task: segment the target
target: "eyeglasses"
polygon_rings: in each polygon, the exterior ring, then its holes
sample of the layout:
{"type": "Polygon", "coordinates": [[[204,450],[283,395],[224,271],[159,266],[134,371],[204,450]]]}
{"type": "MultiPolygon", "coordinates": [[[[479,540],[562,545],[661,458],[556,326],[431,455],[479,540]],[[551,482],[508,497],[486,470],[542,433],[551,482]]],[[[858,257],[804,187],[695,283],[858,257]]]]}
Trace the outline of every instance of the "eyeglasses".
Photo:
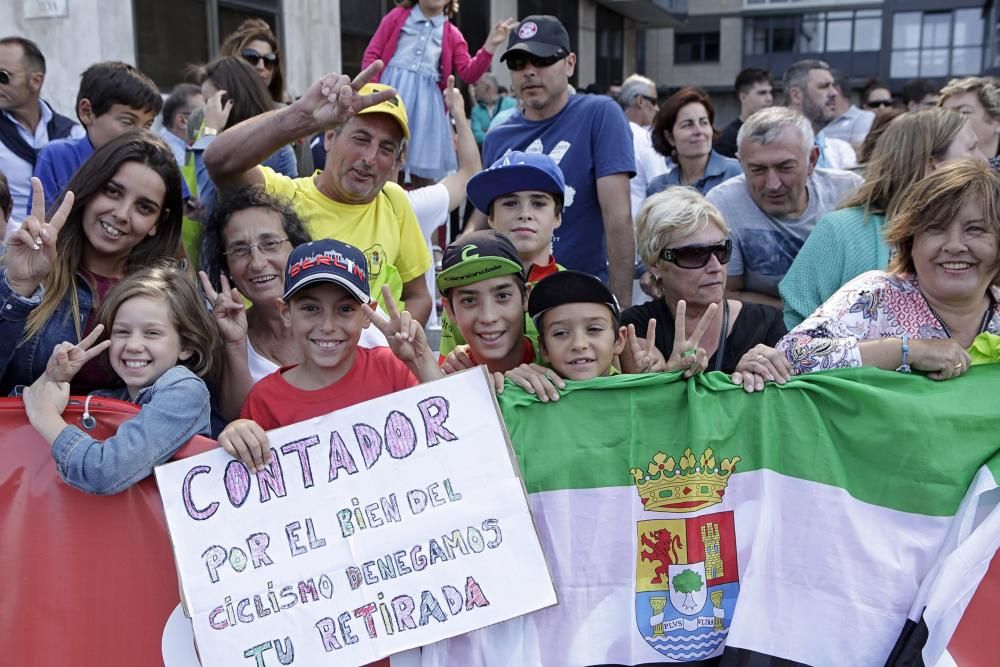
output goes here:
{"type": "Polygon", "coordinates": [[[251,253],[254,248],[258,249],[261,254],[267,256],[272,256],[278,253],[280,248],[288,239],[285,238],[281,239],[270,239],[262,241],[256,244],[247,244],[243,243],[235,244],[222,254],[231,259],[244,260],[250,257],[251,253]]]}
{"type": "Polygon", "coordinates": [[[0,69],[0,85],[9,85],[13,79],[22,74],[23,73],[18,73],[10,72],[6,70],[0,69]]]}
{"type": "Polygon", "coordinates": [[[702,268],[708,264],[712,255],[722,264],[727,264],[731,258],[732,250],[732,241],[728,239],[717,244],[706,246],[694,245],[675,248],[668,248],[661,251],[660,258],[665,261],[671,262],[681,268],[690,269],[702,268]]]}
{"type": "Polygon", "coordinates": [[[265,68],[270,69],[274,69],[278,61],[278,55],[275,53],[262,54],[254,49],[247,48],[241,51],[240,56],[252,66],[256,67],[261,60],[263,60],[265,68]]]}
{"type": "Polygon", "coordinates": [[[889,107],[893,106],[893,100],[886,100],[872,100],[865,103],[865,106],[871,108],[889,107]]]}
{"type": "Polygon", "coordinates": [[[547,68],[564,59],[567,54],[558,54],[545,58],[536,56],[529,54],[519,54],[508,57],[506,61],[509,70],[514,71],[521,71],[530,64],[537,69],[547,68]]]}

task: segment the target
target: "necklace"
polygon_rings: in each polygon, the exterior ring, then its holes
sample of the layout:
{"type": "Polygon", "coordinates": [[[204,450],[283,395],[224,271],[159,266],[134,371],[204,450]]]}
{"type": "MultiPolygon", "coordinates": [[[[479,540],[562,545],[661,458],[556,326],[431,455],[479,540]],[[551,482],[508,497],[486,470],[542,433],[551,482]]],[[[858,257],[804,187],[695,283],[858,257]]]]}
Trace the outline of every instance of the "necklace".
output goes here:
{"type": "MultiPolygon", "coordinates": [[[[992,294],[988,292],[988,303],[983,316],[979,330],[979,334],[986,332],[995,304],[992,294]]],[[[930,304],[928,300],[924,297],[929,310],[945,333],[948,338],[952,338],[952,333],[950,329],[930,304]]]]}

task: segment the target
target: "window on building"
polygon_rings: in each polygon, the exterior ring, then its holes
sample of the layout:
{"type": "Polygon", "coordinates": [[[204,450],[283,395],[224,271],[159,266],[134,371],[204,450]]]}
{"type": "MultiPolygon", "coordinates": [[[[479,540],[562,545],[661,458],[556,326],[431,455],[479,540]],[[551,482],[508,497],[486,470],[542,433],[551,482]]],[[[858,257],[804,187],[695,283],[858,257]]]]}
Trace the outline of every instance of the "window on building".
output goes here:
{"type": "Polygon", "coordinates": [[[981,8],[968,8],[949,11],[925,12],[898,12],[893,15],[892,51],[890,61],[890,77],[900,79],[976,75],[982,70],[985,35],[985,27],[981,8]]]}
{"type": "Polygon", "coordinates": [[[595,58],[595,83],[605,88],[622,83],[623,78],[624,60],[624,16],[606,8],[602,5],[598,5],[596,13],[597,24],[595,58]]]}
{"type": "Polygon", "coordinates": [[[836,52],[854,52],[879,51],[881,47],[881,26],[882,14],[880,9],[859,9],[838,11],[814,12],[792,15],[754,16],[745,20],[744,50],[747,55],[761,55],[777,53],[817,54],[836,52]]]}
{"type": "Polygon", "coordinates": [[[720,32],[694,33],[674,33],[674,64],[714,63],[719,62],[720,50],[720,32]]]}
{"type": "Polygon", "coordinates": [[[355,73],[360,71],[364,52],[372,36],[377,29],[382,18],[393,6],[390,0],[369,0],[365,2],[340,2],[341,36],[341,52],[342,72],[355,73]]]}

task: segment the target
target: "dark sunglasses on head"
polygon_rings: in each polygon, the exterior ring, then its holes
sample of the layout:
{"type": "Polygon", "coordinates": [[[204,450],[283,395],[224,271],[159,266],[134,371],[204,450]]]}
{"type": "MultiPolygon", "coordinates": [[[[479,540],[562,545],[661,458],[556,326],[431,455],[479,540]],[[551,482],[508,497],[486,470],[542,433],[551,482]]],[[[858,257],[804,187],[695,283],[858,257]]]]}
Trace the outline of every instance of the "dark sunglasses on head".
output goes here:
{"type": "Polygon", "coordinates": [[[273,69],[277,63],[278,59],[277,54],[273,53],[261,54],[254,49],[247,48],[242,50],[240,54],[242,58],[248,62],[252,66],[256,67],[261,60],[263,59],[265,67],[268,69],[273,69]]]}
{"type": "Polygon", "coordinates": [[[874,100],[866,103],[866,106],[870,108],[883,107],[889,107],[893,106],[893,100],[874,100]]]}
{"type": "Polygon", "coordinates": [[[707,265],[713,255],[722,264],[727,264],[731,258],[732,250],[732,241],[728,239],[717,244],[706,246],[695,245],[676,248],[668,248],[661,251],[660,258],[665,261],[671,262],[681,268],[692,269],[701,268],[707,265]]]}
{"type": "Polygon", "coordinates": [[[567,54],[558,54],[545,58],[536,56],[529,54],[519,54],[508,57],[506,61],[508,68],[512,71],[521,71],[529,64],[536,68],[547,68],[564,59],[567,54]]]}

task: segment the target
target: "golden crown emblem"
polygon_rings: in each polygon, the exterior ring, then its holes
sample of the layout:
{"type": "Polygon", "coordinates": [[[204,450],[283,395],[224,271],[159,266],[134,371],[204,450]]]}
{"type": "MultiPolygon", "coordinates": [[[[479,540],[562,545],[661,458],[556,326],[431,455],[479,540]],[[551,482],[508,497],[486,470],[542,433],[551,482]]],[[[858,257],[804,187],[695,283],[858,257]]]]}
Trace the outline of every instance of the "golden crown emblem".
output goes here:
{"type": "Polygon", "coordinates": [[[653,457],[645,471],[639,467],[631,469],[644,510],[679,513],[696,511],[721,502],[730,477],[741,457],[724,458],[718,466],[712,448],[706,449],[698,459],[688,447],[678,461],[660,451],[653,457]]]}

